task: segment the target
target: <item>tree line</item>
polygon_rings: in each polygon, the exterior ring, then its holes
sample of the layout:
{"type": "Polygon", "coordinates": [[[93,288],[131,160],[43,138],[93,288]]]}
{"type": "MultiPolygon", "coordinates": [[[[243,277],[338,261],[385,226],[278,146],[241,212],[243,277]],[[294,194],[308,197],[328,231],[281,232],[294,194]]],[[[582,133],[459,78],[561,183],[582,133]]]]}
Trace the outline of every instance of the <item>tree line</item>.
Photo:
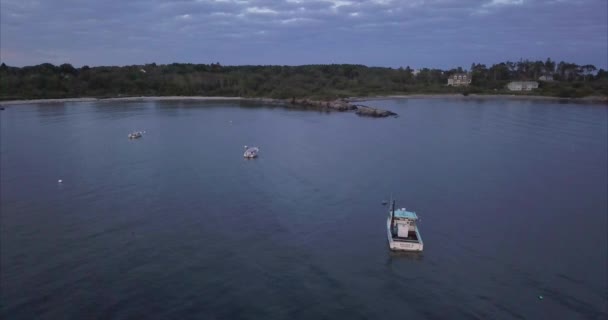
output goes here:
{"type": "Polygon", "coordinates": [[[555,82],[541,82],[540,88],[533,94],[568,97],[579,97],[591,95],[605,95],[608,90],[608,72],[591,65],[579,65],[562,61],[558,63],[548,59],[544,61],[521,60],[517,62],[503,62],[489,66],[473,63],[468,71],[461,67],[448,70],[434,69],[390,68],[348,64],[285,66],[262,65],[224,66],[219,63],[205,64],[176,63],[163,65],[151,64],[124,66],[74,67],[67,63],[58,66],[48,63],[33,66],[15,67],[0,64],[0,100],[47,98],[139,96],[167,96],[171,95],[263,97],[278,98],[320,98],[325,99],[355,96],[424,93],[506,93],[506,84],[511,81],[524,80],[535,80],[542,76],[551,76],[555,82]],[[454,74],[468,72],[472,77],[472,84],[467,88],[446,86],[448,77],[454,74]]]}

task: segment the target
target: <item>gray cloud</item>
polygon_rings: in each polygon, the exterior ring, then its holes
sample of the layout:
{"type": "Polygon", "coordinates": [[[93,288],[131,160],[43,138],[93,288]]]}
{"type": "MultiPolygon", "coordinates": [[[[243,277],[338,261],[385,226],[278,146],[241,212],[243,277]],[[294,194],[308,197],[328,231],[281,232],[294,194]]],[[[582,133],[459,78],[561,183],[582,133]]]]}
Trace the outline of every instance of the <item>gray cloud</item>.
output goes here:
{"type": "Polygon", "coordinates": [[[269,64],[354,63],[395,66],[405,65],[450,67],[456,65],[468,66],[472,62],[490,63],[509,59],[550,57],[606,66],[607,44],[607,2],[603,0],[487,0],[483,1],[465,0],[217,0],[84,1],[72,0],[39,1],[25,0],[3,0],[0,5],[0,58],[8,64],[22,65],[46,62],[84,65],[188,62],[205,63],[219,61],[225,64],[269,64]]]}

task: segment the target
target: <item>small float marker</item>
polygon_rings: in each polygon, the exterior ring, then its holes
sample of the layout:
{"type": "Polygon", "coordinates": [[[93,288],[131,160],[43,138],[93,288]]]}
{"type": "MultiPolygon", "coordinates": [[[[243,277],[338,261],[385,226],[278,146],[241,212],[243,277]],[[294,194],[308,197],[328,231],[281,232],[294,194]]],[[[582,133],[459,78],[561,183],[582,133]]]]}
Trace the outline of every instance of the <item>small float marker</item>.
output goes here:
{"type": "Polygon", "coordinates": [[[544,297],[541,295],[539,295],[538,298],[539,300],[543,300],[544,297]]]}
{"type": "Polygon", "coordinates": [[[59,178],[58,183],[62,183],[62,179],[60,179],[59,178]]]}

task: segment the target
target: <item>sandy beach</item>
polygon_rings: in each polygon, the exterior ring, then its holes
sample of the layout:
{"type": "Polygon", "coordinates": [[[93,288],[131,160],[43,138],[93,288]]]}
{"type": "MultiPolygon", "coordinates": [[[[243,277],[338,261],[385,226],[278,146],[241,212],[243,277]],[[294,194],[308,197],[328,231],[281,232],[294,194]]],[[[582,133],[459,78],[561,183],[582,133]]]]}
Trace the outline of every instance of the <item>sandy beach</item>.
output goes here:
{"type": "MultiPolygon", "coordinates": [[[[284,102],[284,100],[268,98],[253,98],[235,97],[213,96],[143,96],[141,97],[130,97],[96,98],[87,97],[75,98],[53,99],[8,100],[0,102],[1,106],[32,104],[58,103],[81,102],[112,102],[151,101],[174,101],[178,100],[187,101],[257,101],[271,103],[284,102]]],[[[523,95],[482,95],[472,94],[465,96],[461,94],[414,94],[410,95],[394,95],[363,97],[352,97],[344,99],[349,102],[356,102],[391,99],[460,99],[464,100],[495,99],[530,100],[542,100],[589,103],[608,103],[608,97],[602,96],[593,96],[581,98],[565,98],[545,96],[523,95]]]]}

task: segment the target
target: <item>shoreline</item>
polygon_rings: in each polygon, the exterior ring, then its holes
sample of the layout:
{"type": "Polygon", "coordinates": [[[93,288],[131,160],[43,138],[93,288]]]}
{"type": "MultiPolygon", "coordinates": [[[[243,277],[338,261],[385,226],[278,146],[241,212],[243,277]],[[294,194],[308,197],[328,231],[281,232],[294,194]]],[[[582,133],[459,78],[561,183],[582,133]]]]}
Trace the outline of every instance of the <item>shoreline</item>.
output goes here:
{"type": "Polygon", "coordinates": [[[608,97],[604,96],[591,96],[579,98],[568,98],[549,96],[505,94],[471,94],[467,95],[457,94],[413,94],[411,95],[391,95],[367,97],[350,97],[345,100],[351,102],[397,99],[448,99],[471,100],[489,100],[498,99],[513,100],[558,101],[581,103],[608,103],[608,97]]]}
{"type": "Polygon", "coordinates": [[[240,97],[204,96],[142,96],[140,97],[123,97],[101,98],[88,97],[72,98],[42,99],[11,100],[4,101],[0,101],[0,105],[7,106],[11,105],[34,104],[57,103],[80,102],[90,102],[123,101],[127,102],[138,101],[175,101],[180,100],[203,101],[223,101],[250,100],[257,100],[262,98],[244,98],[240,97]]]}
{"type": "MultiPolygon", "coordinates": [[[[15,105],[36,104],[80,102],[110,102],[159,101],[254,101],[270,103],[285,102],[285,99],[260,98],[217,96],[143,96],[139,97],[123,97],[101,98],[88,97],[72,98],[15,100],[0,101],[0,105],[5,106],[15,105]]],[[[565,98],[548,96],[528,95],[496,95],[472,94],[465,96],[461,94],[414,94],[410,95],[391,95],[360,97],[351,97],[343,99],[350,103],[367,101],[397,99],[434,99],[487,100],[497,99],[518,100],[537,100],[558,101],[580,103],[595,103],[608,104],[608,97],[600,96],[592,96],[580,98],[565,98]]]]}

